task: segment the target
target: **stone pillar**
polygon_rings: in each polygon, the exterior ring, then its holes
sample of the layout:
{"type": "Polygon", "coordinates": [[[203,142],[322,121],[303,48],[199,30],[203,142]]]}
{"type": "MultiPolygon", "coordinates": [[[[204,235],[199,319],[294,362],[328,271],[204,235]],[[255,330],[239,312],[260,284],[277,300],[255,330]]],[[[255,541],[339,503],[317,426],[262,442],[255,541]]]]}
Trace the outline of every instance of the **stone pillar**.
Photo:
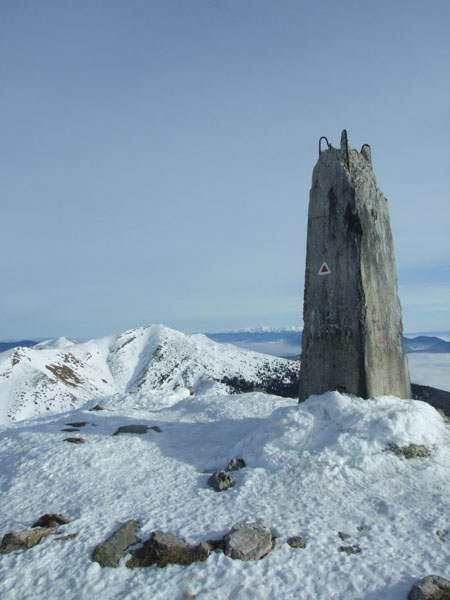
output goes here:
{"type": "Polygon", "coordinates": [[[311,395],[336,390],[366,398],[382,395],[394,395],[401,398],[411,398],[408,364],[403,347],[401,309],[397,293],[397,281],[394,251],[389,219],[387,200],[378,188],[372,168],[370,147],[365,143],[360,152],[350,149],[345,129],[341,137],[341,149],[334,149],[325,138],[328,148],[322,151],[319,144],[319,159],[314,169],[309,203],[304,301],[304,327],[302,341],[299,400],[301,402],[311,395]]]}

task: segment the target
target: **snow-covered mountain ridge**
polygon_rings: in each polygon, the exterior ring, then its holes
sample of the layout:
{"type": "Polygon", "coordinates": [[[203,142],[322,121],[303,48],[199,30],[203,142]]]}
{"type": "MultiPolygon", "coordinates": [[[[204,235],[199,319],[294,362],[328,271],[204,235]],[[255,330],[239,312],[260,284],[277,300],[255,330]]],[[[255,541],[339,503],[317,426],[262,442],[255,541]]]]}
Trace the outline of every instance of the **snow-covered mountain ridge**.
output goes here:
{"type": "Polygon", "coordinates": [[[229,393],[261,389],[282,395],[294,395],[297,382],[299,365],[292,361],[260,354],[232,346],[216,343],[202,334],[186,335],[161,325],[134,329],[121,334],[79,343],[63,338],[41,343],[31,348],[19,347],[0,354],[0,422],[23,419],[41,413],[46,410],[61,411],[79,406],[88,400],[118,394],[185,388],[191,388],[197,393],[229,393]]]}

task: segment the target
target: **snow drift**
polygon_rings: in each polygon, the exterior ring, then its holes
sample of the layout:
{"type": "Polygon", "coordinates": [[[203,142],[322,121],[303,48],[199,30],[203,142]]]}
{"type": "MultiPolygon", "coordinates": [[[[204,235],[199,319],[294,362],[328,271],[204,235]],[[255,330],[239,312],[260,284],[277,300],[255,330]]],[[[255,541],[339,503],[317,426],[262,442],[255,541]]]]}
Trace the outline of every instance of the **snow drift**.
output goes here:
{"type": "Polygon", "coordinates": [[[299,406],[295,401],[265,394],[184,396],[183,390],[105,397],[102,411],[94,413],[84,409],[37,417],[0,428],[1,481],[0,532],[24,529],[45,512],[62,513],[72,521],[60,529],[61,534],[77,533],[76,537],[61,541],[50,535],[33,549],[0,557],[0,593],[7,598],[120,600],[147,597],[163,600],[168,598],[229,599],[248,600],[272,598],[404,600],[413,583],[430,572],[450,577],[450,428],[433,408],[423,402],[384,397],[366,401],[334,392],[311,398],[299,406]],[[277,542],[274,549],[263,559],[252,564],[230,559],[220,552],[188,567],[144,568],[131,571],[124,566],[129,554],[116,569],[102,568],[91,560],[92,550],[127,519],[138,519],[141,538],[146,539],[156,528],[183,536],[191,545],[224,535],[236,521],[264,518],[277,542]],[[243,457],[247,467],[232,474],[237,485],[219,494],[206,485],[211,472],[223,468],[234,455],[243,457]],[[408,460],[391,452],[390,447],[412,444],[424,444],[429,450],[429,457],[408,460]],[[161,432],[150,430],[144,435],[113,435],[118,426],[139,423],[160,428],[161,432]],[[88,422],[78,433],[86,442],[77,446],[64,442],[67,422],[88,422]],[[305,549],[291,548],[285,541],[296,534],[308,539],[305,549]],[[340,551],[343,535],[349,536],[344,543],[361,550],[352,556],[340,551]]]}

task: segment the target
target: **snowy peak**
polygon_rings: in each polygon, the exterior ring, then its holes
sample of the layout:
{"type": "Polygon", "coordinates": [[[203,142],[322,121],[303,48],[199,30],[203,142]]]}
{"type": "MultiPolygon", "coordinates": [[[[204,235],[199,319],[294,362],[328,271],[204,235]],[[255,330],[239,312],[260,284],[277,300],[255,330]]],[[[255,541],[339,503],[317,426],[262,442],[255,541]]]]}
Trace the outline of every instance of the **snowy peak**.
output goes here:
{"type": "Polygon", "coordinates": [[[74,341],[69,338],[65,337],[59,337],[61,338],[52,339],[45,341],[39,343],[33,346],[33,348],[38,349],[65,349],[70,347],[79,342],[74,341]]]}
{"type": "Polygon", "coordinates": [[[209,392],[230,393],[260,389],[283,395],[294,395],[298,384],[298,363],[260,354],[228,345],[219,344],[200,334],[189,336],[161,325],[153,325],[145,328],[137,328],[121,334],[81,343],[74,343],[66,338],[44,343],[32,348],[17,348],[0,354],[0,421],[20,420],[47,410],[56,411],[77,407],[89,400],[117,394],[192,388],[198,394],[209,392]]]}

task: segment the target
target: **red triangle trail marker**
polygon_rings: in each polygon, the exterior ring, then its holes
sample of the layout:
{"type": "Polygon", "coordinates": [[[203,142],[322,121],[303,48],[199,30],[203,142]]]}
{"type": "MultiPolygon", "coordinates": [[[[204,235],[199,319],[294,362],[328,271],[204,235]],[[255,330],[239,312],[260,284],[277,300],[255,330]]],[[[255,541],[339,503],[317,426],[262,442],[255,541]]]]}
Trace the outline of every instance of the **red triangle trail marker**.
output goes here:
{"type": "Polygon", "coordinates": [[[331,272],[326,262],[323,262],[319,270],[318,275],[327,275],[331,274],[331,272]]]}

